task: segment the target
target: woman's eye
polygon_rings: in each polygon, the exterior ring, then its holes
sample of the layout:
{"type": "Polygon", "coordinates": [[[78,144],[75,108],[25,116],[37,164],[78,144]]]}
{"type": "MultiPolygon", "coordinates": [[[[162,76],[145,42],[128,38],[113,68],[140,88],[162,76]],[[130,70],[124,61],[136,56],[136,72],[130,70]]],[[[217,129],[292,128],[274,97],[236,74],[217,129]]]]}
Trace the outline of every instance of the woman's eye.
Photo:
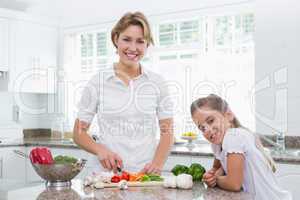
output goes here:
{"type": "Polygon", "coordinates": [[[139,41],[138,42],[138,43],[143,44],[146,42],[142,40],[141,40],[139,41]]]}
{"type": "Polygon", "coordinates": [[[127,38],[124,38],[123,41],[131,41],[127,38]]]}

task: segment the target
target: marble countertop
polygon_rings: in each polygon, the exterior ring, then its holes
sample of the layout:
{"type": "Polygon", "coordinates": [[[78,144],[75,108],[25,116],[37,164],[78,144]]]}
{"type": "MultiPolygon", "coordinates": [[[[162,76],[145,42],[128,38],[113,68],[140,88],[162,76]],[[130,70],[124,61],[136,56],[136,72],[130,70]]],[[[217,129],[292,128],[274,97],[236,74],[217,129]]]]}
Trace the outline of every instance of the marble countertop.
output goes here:
{"type": "Polygon", "coordinates": [[[54,199],[61,200],[99,199],[120,200],[190,200],[238,200],[249,200],[253,199],[250,194],[243,192],[230,192],[222,190],[218,188],[207,188],[201,183],[195,183],[192,190],[172,189],[163,188],[162,186],[148,187],[131,187],[127,190],[120,190],[117,188],[93,189],[88,187],[83,187],[81,180],[77,179],[72,181],[72,187],[59,190],[51,189],[46,189],[44,184],[40,183],[35,186],[30,185],[30,186],[8,188],[6,191],[0,189],[0,200],[22,199],[31,200],[50,200],[54,199]]]}
{"type": "MultiPolygon", "coordinates": [[[[44,146],[62,148],[75,148],[75,149],[79,148],[71,139],[59,140],[55,140],[48,138],[31,138],[27,139],[7,140],[0,143],[0,147],[23,146],[44,146]]],[[[202,142],[198,142],[192,145],[194,146],[189,146],[185,143],[178,143],[174,145],[171,151],[171,155],[192,156],[209,157],[213,157],[213,154],[209,144],[202,142]]],[[[272,157],[276,162],[292,164],[300,164],[300,149],[287,149],[286,153],[278,153],[271,148],[268,149],[275,153],[271,153],[272,157]]]]}

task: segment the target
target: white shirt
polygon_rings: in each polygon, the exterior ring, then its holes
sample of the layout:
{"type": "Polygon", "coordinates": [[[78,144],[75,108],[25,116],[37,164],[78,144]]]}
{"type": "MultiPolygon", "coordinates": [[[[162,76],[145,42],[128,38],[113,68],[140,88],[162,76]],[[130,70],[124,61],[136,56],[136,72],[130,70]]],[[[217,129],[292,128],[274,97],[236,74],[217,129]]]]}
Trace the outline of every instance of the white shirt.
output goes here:
{"type": "Polygon", "coordinates": [[[277,181],[275,176],[263,155],[257,147],[256,147],[254,134],[245,129],[241,128],[234,128],[227,131],[224,137],[222,145],[222,151],[220,145],[212,144],[212,149],[216,157],[220,162],[226,174],[227,172],[227,153],[238,153],[243,154],[245,158],[244,167],[244,178],[242,187],[245,192],[248,192],[254,196],[256,200],[291,200],[292,198],[290,193],[280,188],[277,181]]]}
{"type": "MultiPolygon", "coordinates": [[[[82,97],[78,106],[79,109],[78,114],[79,119],[88,123],[92,122],[94,116],[97,115],[99,130],[98,135],[101,143],[117,154],[122,158],[125,170],[133,172],[138,172],[143,168],[145,164],[152,161],[157,145],[155,138],[158,130],[158,120],[172,118],[173,114],[173,105],[169,95],[166,83],[160,75],[149,71],[142,68],[142,74],[130,81],[128,86],[115,75],[113,68],[101,71],[91,79],[83,91],[82,97]]],[[[95,156],[94,160],[95,170],[104,170],[95,156]]]]}

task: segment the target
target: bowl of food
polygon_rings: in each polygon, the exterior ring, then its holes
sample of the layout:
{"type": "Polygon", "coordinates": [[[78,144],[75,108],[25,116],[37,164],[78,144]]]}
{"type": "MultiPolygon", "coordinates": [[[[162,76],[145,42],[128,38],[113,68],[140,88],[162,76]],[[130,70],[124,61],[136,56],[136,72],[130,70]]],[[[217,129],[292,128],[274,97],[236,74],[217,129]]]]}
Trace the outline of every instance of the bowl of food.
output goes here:
{"type": "Polygon", "coordinates": [[[187,145],[188,147],[192,147],[194,146],[193,141],[197,139],[198,135],[196,133],[192,132],[186,132],[181,135],[181,139],[186,140],[188,141],[187,145]]]}
{"type": "Polygon", "coordinates": [[[51,153],[48,148],[43,147],[41,148],[35,148],[30,152],[30,156],[31,163],[33,167],[36,172],[42,179],[46,180],[46,186],[60,187],[67,186],[71,186],[71,180],[75,177],[81,172],[84,167],[86,163],[86,159],[78,159],[74,157],[70,156],[62,155],[58,155],[53,158],[51,153]]]}

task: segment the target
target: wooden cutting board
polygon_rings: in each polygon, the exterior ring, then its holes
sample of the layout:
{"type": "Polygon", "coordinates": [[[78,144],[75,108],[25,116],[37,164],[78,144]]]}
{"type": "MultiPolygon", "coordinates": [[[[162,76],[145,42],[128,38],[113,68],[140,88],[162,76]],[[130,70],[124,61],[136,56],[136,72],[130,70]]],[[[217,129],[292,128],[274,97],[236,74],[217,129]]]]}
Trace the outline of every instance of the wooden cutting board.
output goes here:
{"type": "MultiPolygon", "coordinates": [[[[130,187],[145,187],[158,186],[162,186],[163,184],[163,182],[161,181],[155,181],[141,182],[133,181],[135,182],[129,181],[131,182],[127,182],[127,186],[130,187]]],[[[104,183],[104,186],[105,188],[109,188],[118,187],[119,183],[104,183]]]]}

